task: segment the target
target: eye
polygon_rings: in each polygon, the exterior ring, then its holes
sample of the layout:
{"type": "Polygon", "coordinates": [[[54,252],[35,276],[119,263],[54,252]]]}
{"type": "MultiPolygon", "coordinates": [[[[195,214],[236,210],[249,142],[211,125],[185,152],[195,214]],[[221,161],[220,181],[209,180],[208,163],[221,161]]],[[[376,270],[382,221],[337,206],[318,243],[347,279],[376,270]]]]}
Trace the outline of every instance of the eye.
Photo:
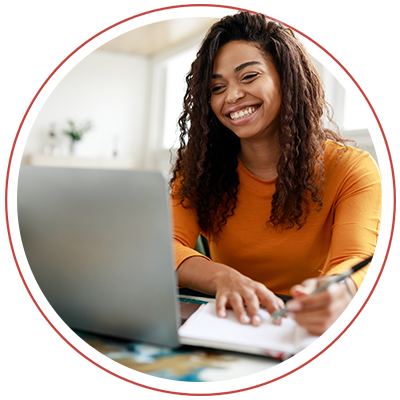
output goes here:
{"type": "Polygon", "coordinates": [[[217,92],[222,89],[222,86],[216,86],[211,89],[211,93],[216,92],[217,92]]]}
{"type": "Polygon", "coordinates": [[[243,77],[243,80],[252,80],[250,79],[254,78],[258,76],[258,73],[251,73],[253,74],[248,74],[243,77]]]}

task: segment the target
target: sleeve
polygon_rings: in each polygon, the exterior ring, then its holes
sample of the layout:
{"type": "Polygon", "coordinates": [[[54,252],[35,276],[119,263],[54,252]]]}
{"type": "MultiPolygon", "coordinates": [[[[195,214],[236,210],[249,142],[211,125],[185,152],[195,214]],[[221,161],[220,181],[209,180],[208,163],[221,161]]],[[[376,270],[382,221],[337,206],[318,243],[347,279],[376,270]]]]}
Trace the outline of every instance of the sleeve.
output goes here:
{"type": "Polygon", "coordinates": [[[194,256],[199,256],[208,259],[208,258],[195,250],[194,249],[195,246],[200,233],[200,228],[198,224],[197,212],[191,205],[189,201],[186,201],[181,205],[180,200],[176,194],[173,187],[170,199],[171,203],[173,228],[173,232],[172,236],[173,240],[173,247],[175,259],[175,268],[177,268],[187,259],[194,256]]]}
{"type": "MultiPolygon", "coordinates": [[[[381,180],[378,168],[372,157],[367,152],[360,152],[359,156],[342,170],[339,176],[339,187],[335,201],[334,221],[332,228],[332,238],[330,252],[325,269],[327,275],[339,274],[350,268],[359,262],[373,255],[376,246],[380,225],[382,199],[381,180]]],[[[351,276],[357,287],[361,285],[367,271],[368,266],[351,276]]]]}

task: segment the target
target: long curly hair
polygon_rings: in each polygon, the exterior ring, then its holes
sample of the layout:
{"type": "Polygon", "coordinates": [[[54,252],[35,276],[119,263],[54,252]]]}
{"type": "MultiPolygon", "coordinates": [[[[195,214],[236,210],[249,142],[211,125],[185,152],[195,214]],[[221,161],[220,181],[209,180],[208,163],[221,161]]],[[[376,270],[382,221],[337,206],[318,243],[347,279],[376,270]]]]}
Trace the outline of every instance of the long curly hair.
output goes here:
{"type": "Polygon", "coordinates": [[[212,72],[215,58],[219,49],[225,44],[232,41],[244,41],[254,44],[273,61],[281,82],[281,97],[279,139],[281,154],[277,167],[276,189],[272,199],[270,220],[266,222],[277,230],[288,229],[297,226],[299,230],[305,223],[310,210],[310,202],[314,202],[319,210],[323,203],[324,173],[323,156],[326,139],[344,143],[343,139],[336,128],[330,129],[324,126],[323,119],[332,122],[330,107],[326,101],[322,82],[304,47],[291,30],[276,22],[268,21],[264,15],[241,12],[235,15],[225,17],[211,27],[203,41],[186,79],[187,87],[183,102],[183,110],[178,121],[180,145],[170,183],[173,188],[173,195],[178,197],[183,205],[186,199],[197,212],[199,226],[207,235],[218,236],[229,217],[234,214],[239,184],[237,170],[240,139],[217,119],[210,105],[212,72]]]}

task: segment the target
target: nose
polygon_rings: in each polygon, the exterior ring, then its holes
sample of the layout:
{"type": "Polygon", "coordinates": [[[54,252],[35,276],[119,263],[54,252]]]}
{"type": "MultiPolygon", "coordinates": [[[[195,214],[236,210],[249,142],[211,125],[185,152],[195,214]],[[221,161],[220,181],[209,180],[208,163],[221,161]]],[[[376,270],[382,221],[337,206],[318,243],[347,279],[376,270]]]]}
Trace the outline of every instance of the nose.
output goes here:
{"type": "Polygon", "coordinates": [[[242,88],[238,85],[230,85],[227,89],[226,98],[226,102],[232,104],[237,102],[238,100],[243,98],[244,96],[245,98],[245,94],[242,88]]]}

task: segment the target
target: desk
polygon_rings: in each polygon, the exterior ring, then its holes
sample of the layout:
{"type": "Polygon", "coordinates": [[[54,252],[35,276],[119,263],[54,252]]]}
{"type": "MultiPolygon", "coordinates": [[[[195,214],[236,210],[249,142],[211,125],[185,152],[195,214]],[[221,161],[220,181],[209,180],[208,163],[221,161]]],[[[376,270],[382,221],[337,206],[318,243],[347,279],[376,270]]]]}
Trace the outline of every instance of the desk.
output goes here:
{"type": "Polygon", "coordinates": [[[75,332],[87,343],[101,353],[113,360],[131,369],[157,377],[174,380],[192,382],[205,382],[218,381],[237,378],[263,371],[281,362],[267,357],[222,351],[189,346],[182,346],[176,350],[142,343],[138,343],[108,338],[77,331],[75,332]]]}
{"type": "MultiPolygon", "coordinates": [[[[261,372],[282,362],[269,357],[191,346],[184,346],[174,349],[143,343],[116,339],[79,331],[75,331],[85,342],[101,353],[113,360],[131,369],[157,377],[172,380],[192,382],[211,382],[238,378],[261,372]]],[[[181,319],[181,324],[191,315],[202,302],[215,302],[214,296],[198,292],[190,289],[180,288],[179,291],[181,319]]],[[[286,302],[291,297],[276,294],[286,302]]]]}
{"type": "MultiPolygon", "coordinates": [[[[166,348],[148,344],[114,339],[76,331],[79,336],[87,343],[101,353],[115,361],[127,367],[156,377],[180,381],[197,382],[205,382],[218,381],[238,378],[260,372],[279,364],[281,361],[267,357],[189,346],[182,346],[177,349],[166,348]]],[[[198,305],[187,300],[192,298],[194,301],[203,300],[215,302],[213,296],[206,295],[187,289],[180,289],[180,298],[186,300],[181,305],[181,317],[183,322],[194,312],[198,305]]]]}

